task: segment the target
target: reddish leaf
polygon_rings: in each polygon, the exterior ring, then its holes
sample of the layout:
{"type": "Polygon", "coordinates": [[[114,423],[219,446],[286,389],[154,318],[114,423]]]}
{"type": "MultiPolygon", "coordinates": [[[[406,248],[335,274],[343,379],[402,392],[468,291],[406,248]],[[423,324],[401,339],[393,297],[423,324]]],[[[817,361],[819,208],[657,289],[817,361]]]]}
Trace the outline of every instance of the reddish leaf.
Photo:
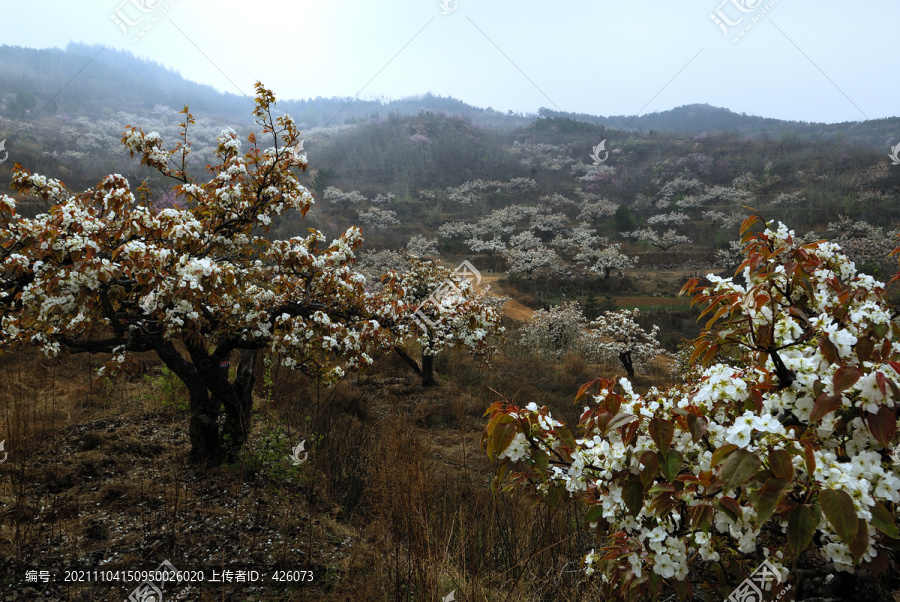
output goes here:
{"type": "Polygon", "coordinates": [[[828,362],[833,364],[838,362],[839,360],[837,349],[827,336],[824,334],[819,337],[819,348],[825,358],[828,362]]]}
{"type": "Polygon", "coordinates": [[[672,585],[678,599],[679,600],[693,600],[693,595],[692,586],[689,579],[687,578],[681,581],[671,581],[672,585]]]}
{"type": "Polygon", "coordinates": [[[659,493],[649,507],[654,513],[656,517],[661,518],[667,515],[675,505],[675,501],[670,493],[659,493]]]}
{"type": "Polygon", "coordinates": [[[858,561],[866,551],[868,547],[869,538],[868,533],[868,523],[863,519],[857,519],[857,530],[853,541],[848,544],[848,546],[855,560],[858,561]]]}
{"type": "Polygon", "coordinates": [[[803,444],[807,470],[808,474],[811,478],[814,474],[816,469],[816,461],[814,453],[812,448],[809,443],[804,442],[803,444]]]}
{"type": "Polygon", "coordinates": [[[714,516],[714,511],[711,505],[703,504],[691,508],[689,512],[691,520],[692,529],[701,531],[708,532],[710,524],[712,523],[714,516]]]}
{"type": "Polygon", "coordinates": [[[874,341],[868,336],[860,337],[854,348],[857,356],[860,362],[871,361],[872,354],[874,349],[874,341]]]}
{"type": "Polygon", "coordinates": [[[833,377],[833,383],[835,392],[841,392],[852,386],[858,381],[862,374],[860,369],[854,366],[844,366],[837,369],[833,377]]]}
{"type": "Polygon", "coordinates": [[[809,418],[810,423],[815,422],[819,420],[842,405],[842,397],[840,393],[831,395],[824,393],[817,397],[809,418]]]}
{"type": "Polygon", "coordinates": [[[693,442],[695,443],[701,440],[706,433],[708,428],[708,419],[704,417],[692,414],[688,414],[686,418],[689,429],[691,433],[693,442]]]}
{"type": "Polygon", "coordinates": [[[819,500],[823,512],[835,531],[849,547],[856,537],[858,527],[857,516],[852,499],[844,490],[825,489],[820,492],[819,500]]]}
{"type": "Polygon", "coordinates": [[[664,453],[668,451],[674,436],[674,424],[670,421],[659,418],[653,418],[649,424],[649,433],[651,437],[656,444],[659,450],[664,453]]]}
{"type": "Polygon", "coordinates": [[[638,417],[632,414],[621,413],[615,415],[609,422],[607,426],[607,431],[611,431],[619,427],[630,423],[638,420],[638,417]]]}
{"type": "Polygon", "coordinates": [[[886,406],[881,406],[876,414],[867,414],[867,421],[869,429],[875,439],[883,445],[888,446],[893,440],[896,430],[896,416],[893,411],[886,406]]]}
{"type": "Polygon", "coordinates": [[[728,496],[724,496],[713,503],[718,509],[722,511],[734,521],[739,517],[742,517],[743,515],[740,505],[732,498],[728,496]]]}
{"type": "Polygon", "coordinates": [[[887,396],[886,385],[886,378],[882,372],[878,371],[876,374],[876,380],[877,384],[882,396],[887,396]]]}
{"type": "Polygon", "coordinates": [[[651,451],[646,451],[641,457],[641,462],[644,466],[644,469],[640,471],[640,475],[644,488],[648,487],[654,480],[659,470],[659,465],[656,454],[651,451]]]}
{"type": "Polygon", "coordinates": [[[787,450],[772,450],[769,454],[769,463],[772,473],[779,479],[785,479],[792,480],[794,473],[794,469],[792,461],[792,455],[787,450]]]}

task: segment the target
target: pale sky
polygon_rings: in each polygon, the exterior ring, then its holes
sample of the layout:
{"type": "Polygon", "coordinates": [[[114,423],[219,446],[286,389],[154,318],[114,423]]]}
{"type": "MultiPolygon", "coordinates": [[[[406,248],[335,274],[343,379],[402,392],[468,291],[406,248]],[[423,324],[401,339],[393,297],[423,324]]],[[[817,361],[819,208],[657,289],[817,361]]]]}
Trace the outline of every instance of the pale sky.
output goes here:
{"type": "Polygon", "coordinates": [[[0,0],[0,43],[38,48],[63,47],[71,41],[112,46],[160,63],[191,79],[223,90],[252,96],[254,80],[262,80],[280,99],[341,96],[390,99],[428,92],[452,96],[476,106],[530,113],[541,107],[600,115],[642,114],[694,103],[706,103],[749,114],[793,120],[835,122],[882,118],[900,114],[899,1],[889,0],[800,2],[795,0],[446,0],[446,15],[439,0],[253,0],[85,0],[0,0]],[[147,25],[152,25],[137,42],[131,40],[147,25]],[[116,13],[128,35],[110,17],[116,13]]]}

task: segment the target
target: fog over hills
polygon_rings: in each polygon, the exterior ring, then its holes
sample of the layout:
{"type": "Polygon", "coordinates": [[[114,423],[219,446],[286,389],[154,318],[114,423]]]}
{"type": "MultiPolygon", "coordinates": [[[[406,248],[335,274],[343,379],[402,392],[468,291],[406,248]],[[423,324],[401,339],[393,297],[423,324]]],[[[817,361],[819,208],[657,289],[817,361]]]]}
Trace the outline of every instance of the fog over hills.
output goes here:
{"type": "MultiPolygon", "coordinates": [[[[96,117],[105,109],[141,114],[161,105],[178,110],[188,104],[194,114],[217,115],[237,124],[243,124],[252,106],[249,99],[236,94],[219,92],[210,86],[185,79],[182,75],[157,63],[141,59],[126,51],[100,46],[71,43],[64,49],[33,49],[6,45],[0,46],[0,117],[20,121],[82,115],[96,117]]],[[[640,115],[600,116],[541,108],[537,114],[523,114],[492,107],[475,107],[455,98],[425,92],[421,95],[389,100],[341,97],[282,100],[279,106],[305,127],[351,124],[390,114],[413,115],[423,112],[459,114],[480,125],[505,129],[527,125],[539,117],[561,117],[617,129],[642,132],[657,131],[693,136],[716,131],[738,133],[744,136],[769,136],[789,133],[806,140],[836,140],[884,149],[895,143],[900,126],[900,117],[838,123],[816,123],[782,120],[740,113],[707,104],[692,104],[640,115]]]]}

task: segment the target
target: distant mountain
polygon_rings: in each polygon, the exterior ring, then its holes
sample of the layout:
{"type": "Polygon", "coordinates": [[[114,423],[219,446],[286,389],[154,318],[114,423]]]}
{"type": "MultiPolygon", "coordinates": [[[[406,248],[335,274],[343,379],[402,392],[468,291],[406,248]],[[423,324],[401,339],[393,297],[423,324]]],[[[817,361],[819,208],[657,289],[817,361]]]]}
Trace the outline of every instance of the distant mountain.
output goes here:
{"type": "MultiPolygon", "coordinates": [[[[210,86],[193,82],[157,63],[139,58],[128,52],[104,47],[71,43],[64,49],[34,49],[3,45],[0,49],[0,117],[20,121],[29,121],[34,117],[51,118],[58,114],[98,116],[105,110],[123,111],[140,114],[161,104],[177,110],[188,104],[195,114],[225,117],[229,122],[246,123],[251,100],[236,94],[219,92],[210,86]]],[[[527,125],[537,118],[565,118],[611,128],[644,132],[656,130],[691,136],[720,131],[755,137],[792,135],[807,140],[835,140],[886,149],[900,139],[900,117],[832,124],[789,121],[741,114],[705,104],[694,104],[639,116],[600,116],[540,109],[537,115],[523,115],[471,106],[460,100],[428,93],[387,102],[336,97],[281,101],[278,107],[288,112],[304,127],[364,122],[391,115],[414,115],[424,112],[459,115],[480,126],[508,129],[527,125]]]]}
{"type": "Polygon", "coordinates": [[[736,132],[744,136],[757,137],[795,135],[807,140],[823,139],[828,140],[840,140],[872,147],[887,148],[900,138],[900,117],[896,117],[858,122],[847,122],[831,124],[781,120],[736,113],[730,110],[705,104],[691,104],[664,111],[637,116],[614,116],[606,117],[575,113],[566,113],[543,108],[538,112],[541,117],[563,117],[613,128],[645,132],[652,130],[692,136],[716,132],[736,132]]]}

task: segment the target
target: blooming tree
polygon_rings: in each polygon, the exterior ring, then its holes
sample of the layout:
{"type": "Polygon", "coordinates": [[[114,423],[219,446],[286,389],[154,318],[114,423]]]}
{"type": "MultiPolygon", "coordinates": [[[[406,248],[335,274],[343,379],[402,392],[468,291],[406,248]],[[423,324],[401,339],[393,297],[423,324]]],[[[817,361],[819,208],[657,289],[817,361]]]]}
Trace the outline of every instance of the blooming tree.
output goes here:
{"type": "Polygon", "coordinates": [[[396,214],[393,210],[386,209],[382,209],[378,207],[372,207],[358,211],[358,216],[361,222],[372,227],[376,230],[383,230],[393,225],[399,224],[396,214]]]}
{"type": "Polygon", "coordinates": [[[484,253],[492,257],[495,253],[502,253],[507,249],[506,245],[501,238],[484,239],[479,237],[473,237],[465,241],[465,243],[473,253],[484,253]]]}
{"type": "Polygon", "coordinates": [[[510,240],[511,246],[502,251],[506,261],[508,274],[512,276],[524,276],[528,281],[539,275],[552,270],[560,265],[556,252],[543,246],[538,238],[526,231],[513,237],[517,241],[510,240]]]}
{"type": "Polygon", "coordinates": [[[660,249],[664,252],[669,250],[672,247],[681,244],[690,244],[692,241],[686,236],[677,234],[673,228],[661,233],[651,228],[642,228],[629,233],[625,233],[624,235],[647,243],[660,249]]]}
{"type": "Polygon", "coordinates": [[[639,314],[639,309],[623,310],[603,313],[590,324],[591,331],[585,336],[583,344],[589,361],[600,362],[615,358],[619,360],[630,378],[635,377],[635,367],[644,368],[659,355],[665,353],[657,339],[659,327],[654,325],[650,332],[645,331],[635,320],[639,314]]]}
{"type": "Polygon", "coordinates": [[[496,351],[488,340],[491,335],[502,333],[500,308],[505,300],[476,290],[472,282],[453,270],[415,258],[409,258],[408,268],[401,272],[389,273],[384,283],[392,298],[400,299],[401,305],[398,314],[406,317],[393,325],[398,338],[393,349],[422,377],[422,383],[427,386],[435,384],[434,369],[434,357],[448,348],[460,347],[477,356],[488,358],[496,351]],[[415,341],[421,348],[421,365],[403,350],[403,343],[415,341]]]}
{"type": "Polygon", "coordinates": [[[701,597],[725,596],[763,557],[783,575],[790,564],[794,582],[826,563],[824,571],[862,571],[879,576],[895,563],[889,551],[900,537],[895,518],[900,498],[900,466],[891,458],[897,442],[897,402],[900,398],[900,333],[881,282],[856,271],[837,245],[827,242],[799,243],[785,226],[752,231],[761,220],[753,216],[741,226],[745,259],[739,269],[744,283],[709,275],[709,287],[693,280],[684,287],[709,318],[689,360],[704,365],[679,385],[638,395],[627,380],[599,379],[582,387],[575,400],[585,402],[578,437],[534,402],[522,408],[505,401],[493,404],[483,441],[489,455],[499,460],[498,480],[507,476],[552,505],[576,495],[588,505],[584,523],[596,531],[599,544],[584,557],[585,573],[600,575],[608,596],[633,600],[660,596],[665,584],[687,599],[695,587],[713,588],[688,578],[701,570],[717,577],[716,590],[701,597]],[[733,362],[708,363],[717,356],[736,358],[733,362]]]}
{"type": "Polygon", "coordinates": [[[358,191],[345,192],[334,186],[330,186],[326,188],[323,196],[324,200],[333,204],[340,204],[342,208],[346,210],[353,204],[358,204],[365,201],[365,197],[358,191]]]}
{"type": "Polygon", "coordinates": [[[587,321],[578,302],[572,301],[534,312],[532,321],[521,328],[519,343],[525,348],[540,353],[551,354],[558,358],[567,351],[578,349],[587,321]]]}
{"type": "Polygon", "coordinates": [[[7,349],[35,343],[49,354],[68,351],[110,354],[105,370],[124,370],[132,352],[154,352],[185,385],[190,396],[190,461],[197,465],[214,465],[234,458],[248,435],[254,368],[259,349],[278,351],[287,364],[328,380],[340,378],[345,369],[372,363],[370,352],[389,343],[390,333],[378,320],[390,317],[396,304],[365,291],[366,279],[351,268],[362,235],[355,226],[329,244],[321,232],[284,240],[269,240],[262,235],[275,217],[293,209],[305,215],[314,201],[310,194],[298,181],[295,171],[307,169],[306,157],[299,150],[300,135],[289,115],[273,118],[274,94],[257,82],[254,114],[264,136],[271,136],[273,147],[259,148],[256,135],[249,134],[250,150],[241,155],[241,142],[230,127],[219,136],[212,179],[202,184],[185,171],[191,147],[187,134],[193,119],[185,107],[180,141],[167,151],[159,134],[129,127],[121,142],[146,165],[175,181],[182,207],[150,208],[151,191],[141,186],[142,201],[136,200],[125,178],[112,174],[84,193],[70,194],[62,183],[16,166],[12,185],[20,194],[37,196],[54,204],[48,211],[30,220],[19,215],[14,199],[0,195],[0,347],[7,349]],[[220,407],[224,407],[225,421],[221,433],[218,422],[220,407]],[[229,361],[237,359],[237,370],[229,374],[229,361]]]}
{"type": "Polygon", "coordinates": [[[374,204],[379,205],[383,204],[388,205],[394,203],[396,200],[396,196],[392,193],[388,192],[390,193],[384,194],[379,193],[370,201],[374,204]]]}
{"type": "Polygon", "coordinates": [[[430,239],[423,235],[413,235],[407,243],[406,248],[407,252],[414,257],[436,257],[439,255],[438,246],[438,242],[436,238],[430,239]]]}
{"type": "Polygon", "coordinates": [[[579,254],[575,258],[576,262],[583,264],[591,272],[603,276],[604,279],[608,279],[612,270],[623,270],[632,268],[637,265],[638,258],[633,256],[628,256],[621,252],[621,244],[615,243],[601,249],[588,249],[579,254]]]}

